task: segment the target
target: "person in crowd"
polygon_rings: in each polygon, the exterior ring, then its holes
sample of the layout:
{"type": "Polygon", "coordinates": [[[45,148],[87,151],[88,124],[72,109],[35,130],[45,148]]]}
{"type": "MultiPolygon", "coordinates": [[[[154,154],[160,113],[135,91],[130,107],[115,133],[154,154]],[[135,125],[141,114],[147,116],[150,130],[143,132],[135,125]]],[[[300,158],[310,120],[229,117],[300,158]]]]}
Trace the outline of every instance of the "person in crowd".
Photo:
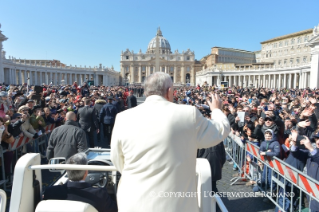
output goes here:
{"type": "Polygon", "coordinates": [[[129,95],[126,100],[127,108],[129,109],[137,106],[137,100],[133,93],[134,92],[129,92],[129,95]]]}
{"type": "MultiPolygon", "coordinates": [[[[313,145],[308,137],[304,136],[304,140],[303,138],[300,142],[301,146],[302,145],[309,151],[310,155],[310,157],[308,154],[308,158],[306,163],[307,171],[307,175],[312,178],[318,181],[319,181],[319,131],[317,131],[313,136],[314,141],[315,141],[314,145],[313,145]]],[[[309,207],[311,210],[312,211],[319,211],[319,202],[314,199],[311,200],[309,207]]]]}
{"type": "Polygon", "coordinates": [[[209,148],[218,144],[227,137],[230,131],[230,126],[227,118],[221,110],[221,100],[217,94],[210,94],[211,100],[207,98],[210,106],[212,119],[208,120],[194,107],[186,105],[177,105],[173,103],[173,85],[170,75],[160,72],[156,72],[146,78],[144,93],[147,98],[145,102],[138,107],[133,108],[120,113],[117,116],[112,138],[111,149],[111,159],[114,165],[121,173],[121,183],[118,188],[117,198],[119,210],[124,211],[198,211],[197,197],[193,198],[157,198],[156,193],[165,190],[165,192],[196,192],[196,177],[195,170],[197,149],[209,148]],[[148,195],[151,191],[155,196],[148,195]],[[124,128],[127,133],[122,133],[124,128]]]}
{"type": "Polygon", "coordinates": [[[3,118],[5,117],[6,113],[10,108],[12,105],[8,98],[8,96],[7,92],[3,91],[1,91],[0,94],[0,117],[3,118]]]}
{"type": "Polygon", "coordinates": [[[78,113],[77,114],[77,118],[79,122],[81,129],[83,129],[85,131],[87,140],[90,148],[94,148],[94,134],[97,133],[98,135],[99,131],[99,127],[97,115],[96,111],[94,107],[90,108],[91,103],[91,99],[89,98],[84,98],[84,107],[79,109],[78,113]]]}
{"type": "Polygon", "coordinates": [[[54,124],[57,121],[58,115],[56,114],[53,119],[51,116],[51,112],[49,108],[47,107],[46,107],[42,110],[44,110],[44,113],[42,113],[42,116],[44,120],[46,125],[54,124]]]}
{"type": "MultiPolygon", "coordinates": [[[[67,200],[84,202],[89,204],[94,207],[97,211],[102,212],[117,212],[117,206],[116,201],[111,198],[107,191],[106,187],[102,188],[96,187],[92,187],[92,185],[84,181],[88,174],[88,170],[66,170],[68,177],[68,181],[62,185],[52,186],[46,189],[43,196],[43,200],[67,200]]],[[[66,162],[66,164],[75,165],[87,165],[88,161],[85,153],[77,153],[69,158],[66,162]]]]}
{"type": "Polygon", "coordinates": [[[99,119],[99,115],[101,110],[106,103],[106,101],[101,97],[99,97],[99,99],[95,101],[94,108],[97,114],[98,123],[99,129],[99,134],[97,136],[97,141],[99,142],[103,141],[104,137],[103,126],[102,120],[99,119]]]}
{"type": "Polygon", "coordinates": [[[26,118],[21,126],[21,129],[24,135],[25,136],[29,138],[36,138],[38,137],[38,133],[35,131],[30,122],[30,116],[28,112],[29,111],[29,107],[27,106],[22,106],[18,109],[18,113],[27,115],[27,118],[26,118]]]}
{"type": "Polygon", "coordinates": [[[43,117],[42,118],[42,113],[41,108],[37,108],[33,111],[35,112],[30,116],[30,123],[35,130],[41,130],[43,134],[45,131],[46,124],[43,117]]]}
{"type": "Polygon", "coordinates": [[[115,119],[116,116],[118,112],[116,106],[112,104],[113,98],[113,96],[109,96],[108,99],[108,103],[104,105],[100,111],[99,118],[100,122],[103,123],[103,126],[104,140],[111,145],[111,139],[114,125],[115,119]]]}
{"type": "Polygon", "coordinates": [[[79,152],[84,152],[87,148],[87,142],[86,135],[85,131],[81,129],[76,121],[76,115],[72,112],[68,112],[66,115],[66,120],[65,124],[53,130],[50,136],[47,149],[46,154],[48,160],[54,157],[64,157],[67,159],[73,155],[79,152]]]}
{"type": "Polygon", "coordinates": [[[222,179],[222,170],[223,166],[226,161],[226,154],[223,142],[221,142],[215,146],[205,149],[200,149],[198,152],[197,157],[200,158],[205,158],[209,161],[211,169],[211,171],[212,191],[216,193],[218,192],[217,185],[217,181],[222,179]]]}

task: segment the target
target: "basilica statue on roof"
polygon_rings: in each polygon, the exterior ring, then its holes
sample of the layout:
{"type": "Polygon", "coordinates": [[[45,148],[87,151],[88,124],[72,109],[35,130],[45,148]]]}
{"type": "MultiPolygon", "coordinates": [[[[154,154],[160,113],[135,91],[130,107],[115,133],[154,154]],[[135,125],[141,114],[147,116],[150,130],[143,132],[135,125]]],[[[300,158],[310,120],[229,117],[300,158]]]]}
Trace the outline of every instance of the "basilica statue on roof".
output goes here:
{"type": "Polygon", "coordinates": [[[132,50],[127,49],[127,50],[121,53],[121,68],[120,81],[121,85],[142,85],[146,77],[155,72],[164,72],[170,75],[175,86],[188,84],[193,86],[195,83],[195,56],[194,51],[189,50],[180,52],[176,49],[173,53],[171,50],[171,46],[167,39],[163,36],[162,31],[158,28],[156,36],[149,42],[148,47],[144,54],[141,49],[137,54],[132,50]],[[156,60],[158,60],[158,68],[156,68],[156,60]],[[159,48],[157,48],[157,43],[159,44],[159,48]]]}

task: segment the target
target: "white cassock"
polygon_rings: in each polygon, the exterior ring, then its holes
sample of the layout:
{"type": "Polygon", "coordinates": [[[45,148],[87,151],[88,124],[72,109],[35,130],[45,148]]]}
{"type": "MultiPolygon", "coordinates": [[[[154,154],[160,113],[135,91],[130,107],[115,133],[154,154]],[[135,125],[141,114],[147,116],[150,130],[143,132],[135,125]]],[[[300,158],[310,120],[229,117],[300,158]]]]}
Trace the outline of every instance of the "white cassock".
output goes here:
{"type": "Polygon", "coordinates": [[[119,212],[195,212],[199,211],[197,197],[195,196],[190,197],[189,192],[196,193],[197,183],[195,170],[197,149],[207,148],[216,145],[226,138],[230,131],[229,121],[220,109],[214,109],[211,115],[212,120],[207,120],[195,107],[184,105],[178,105],[170,102],[161,96],[153,95],[146,99],[144,103],[136,107],[117,114],[112,136],[111,147],[111,159],[114,165],[122,174],[119,185],[117,195],[117,200],[119,212]]]}

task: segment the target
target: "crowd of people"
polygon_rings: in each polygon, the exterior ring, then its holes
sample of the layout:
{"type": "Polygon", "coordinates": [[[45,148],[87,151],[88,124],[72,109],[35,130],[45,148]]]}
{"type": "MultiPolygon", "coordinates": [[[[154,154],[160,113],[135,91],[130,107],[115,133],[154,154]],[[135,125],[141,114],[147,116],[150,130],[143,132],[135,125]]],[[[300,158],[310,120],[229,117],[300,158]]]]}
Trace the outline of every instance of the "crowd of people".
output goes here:
{"type": "MultiPolygon", "coordinates": [[[[0,88],[0,139],[2,148],[8,149],[8,144],[18,137],[23,136],[35,139],[45,134],[44,129],[47,125],[54,124],[62,127],[54,130],[48,140],[48,148],[45,153],[48,159],[57,156],[65,156],[69,158],[76,153],[95,146],[96,142],[106,142],[111,146],[111,138],[118,114],[137,105],[136,96],[143,96],[144,89],[140,87],[110,86],[89,86],[85,83],[80,86],[75,82],[71,85],[42,85],[39,92],[39,86],[18,85],[7,85],[3,84],[0,88]],[[78,137],[71,131],[70,127],[80,128],[78,137]],[[72,139],[75,143],[68,146],[65,142],[71,143],[72,139]],[[68,133],[71,135],[64,137],[60,136],[68,133]],[[72,152],[69,148],[75,148],[72,152]],[[59,144],[63,140],[64,144],[59,144]]],[[[232,86],[228,88],[221,88],[205,84],[192,87],[171,87],[172,103],[196,107],[205,118],[211,119],[212,108],[210,104],[213,98],[212,94],[218,95],[222,102],[221,110],[228,119],[232,133],[238,136],[243,143],[249,141],[260,147],[260,154],[265,156],[270,160],[274,155],[298,170],[306,172],[309,177],[319,180],[319,129],[318,125],[319,111],[319,89],[305,88],[307,89],[290,88],[274,89],[261,87],[257,88],[251,87],[232,86]]],[[[221,179],[221,170],[226,158],[223,144],[222,142],[212,147],[203,145],[198,151],[197,157],[207,158],[210,162],[212,173],[212,190],[217,192],[216,181],[221,179]]],[[[259,164],[263,178],[259,181],[251,181],[246,184],[256,186],[252,189],[257,193],[259,185],[264,185],[269,172],[259,164]]],[[[4,155],[6,177],[11,176],[10,167],[14,152],[7,151],[4,155]]],[[[310,207],[314,211],[319,211],[319,205],[316,201],[312,201],[310,207]]],[[[157,117],[158,111],[150,111],[149,118],[157,117]]],[[[127,134],[131,132],[129,124],[125,127],[127,134]]],[[[123,169],[123,163],[118,161],[118,165],[123,169]]],[[[116,136],[119,137],[119,130],[115,129],[116,136]]],[[[248,154],[248,161],[253,161],[252,157],[248,154]]],[[[291,186],[288,182],[286,190],[290,190],[291,186]]],[[[159,95],[156,93],[149,93],[148,96],[159,95]]],[[[242,168],[234,166],[234,170],[242,168]]],[[[287,198],[286,204],[290,205],[287,198]]],[[[134,121],[136,117],[132,115],[134,121]]]]}
{"type": "MultiPolygon", "coordinates": [[[[119,86],[115,87],[101,86],[90,86],[86,83],[79,85],[75,82],[71,85],[53,85],[31,86],[26,84],[20,85],[6,85],[4,82],[0,87],[0,140],[3,150],[7,150],[4,155],[5,174],[9,180],[12,177],[11,168],[14,152],[10,151],[9,144],[13,143],[17,138],[26,137],[36,140],[37,138],[42,136],[46,137],[45,127],[52,124],[56,127],[72,123],[77,127],[81,127],[85,132],[84,136],[80,136],[82,145],[76,146],[76,151],[66,150],[75,153],[79,150],[84,150],[88,147],[94,147],[94,141],[104,142],[110,145],[111,129],[107,130],[114,124],[116,114],[128,108],[135,107],[137,104],[136,99],[133,93],[138,94],[141,90],[134,87],[129,87],[119,86]],[[89,132],[87,125],[83,125],[86,121],[83,116],[79,116],[86,106],[92,107],[95,115],[94,125],[97,129],[101,129],[101,133],[92,135],[93,130],[89,132]],[[103,106],[111,104],[112,110],[111,115],[108,110],[103,110],[103,106]],[[105,112],[100,114],[100,110],[105,112]]],[[[35,150],[39,153],[39,149],[33,147],[36,143],[32,142],[26,146],[28,148],[23,148],[21,154],[35,150]]],[[[50,158],[54,156],[54,149],[49,148],[49,151],[41,151],[42,156],[50,158]]],[[[50,142],[54,141],[54,135],[44,139],[50,142]]],[[[66,138],[70,140],[71,136],[66,138]]]]}

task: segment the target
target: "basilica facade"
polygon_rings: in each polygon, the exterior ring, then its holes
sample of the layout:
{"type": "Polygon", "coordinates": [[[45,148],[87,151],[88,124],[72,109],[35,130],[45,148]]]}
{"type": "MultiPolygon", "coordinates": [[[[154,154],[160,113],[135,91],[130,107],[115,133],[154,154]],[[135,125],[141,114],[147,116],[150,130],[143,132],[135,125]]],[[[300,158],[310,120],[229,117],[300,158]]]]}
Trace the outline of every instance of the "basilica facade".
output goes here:
{"type": "Polygon", "coordinates": [[[128,49],[121,53],[121,59],[120,63],[121,67],[120,80],[121,85],[142,85],[146,77],[155,72],[162,72],[166,73],[170,75],[175,85],[195,85],[195,71],[196,67],[195,60],[195,56],[194,52],[188,49],[188,50],[180,52],[176,50],[172,53],[170,44],[166,38],[164,38],[162,33],[160,29],[157,30],[157,35],[149,42],[148,47],[144,54],[141,50],[137,53],[134,53],[134,51],[128,49]],[[157,59],[160,67],[156,68],[156,61],[157,59]],[[157,48],[156,43],[158,37],[159,48],[157,48]]]}

